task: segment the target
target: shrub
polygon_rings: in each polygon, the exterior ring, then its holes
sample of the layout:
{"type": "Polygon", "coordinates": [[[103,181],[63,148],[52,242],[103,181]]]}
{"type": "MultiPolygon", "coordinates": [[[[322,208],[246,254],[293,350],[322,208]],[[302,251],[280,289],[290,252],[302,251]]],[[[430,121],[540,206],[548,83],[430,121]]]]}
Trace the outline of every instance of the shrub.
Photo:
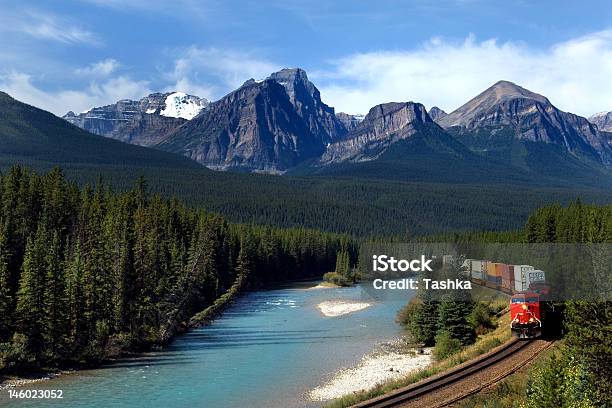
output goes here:
{"type": "Polygon", "coordinates": [[[3,369],[7,371],[16,371],[33,369],[37,367],[37,362],[36,358],[29,350],[28,345],[28,341],[25,335],[15,332],[10,343],[2,343],[0,351],[0,369],[3,369]]]}
{"type": "Polygon", "coordinates": [[[433,354],[436,359],[439,360],[443,359],[453,354],[461,349],[462,343],[457,339],[452,337],[450,333],[446,330],[442,330],[436,335],[435,340],[435,347],[433,351],[433,354]]]}
{"type": "Polygon", "coordinates": [[[335,272],[329,272],[324,274],[323,279],[327,282],[332,283],[339,286],[350,286],[353,282],[352,280],[342,275],[335,272]]]}
{"type": "Polygon", "coordinates": [[[494,327],[491,318],[491,312],[489,307],[483,303],[477,302],[474,307],[468,318],[469,323],[473,326],[477,334],[483,334],[487,332],[494,327]]]}

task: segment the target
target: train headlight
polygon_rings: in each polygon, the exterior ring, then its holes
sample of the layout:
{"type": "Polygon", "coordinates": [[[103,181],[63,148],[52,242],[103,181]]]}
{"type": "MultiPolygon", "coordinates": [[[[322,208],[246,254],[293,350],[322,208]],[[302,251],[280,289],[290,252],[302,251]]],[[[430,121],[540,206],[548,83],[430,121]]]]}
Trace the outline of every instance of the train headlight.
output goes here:
{"type": "Polygon", "coordinates": [[[532,316],[530,319],[529,317],[529,322],[532,323],[533,323],[534,319],[532,316]]]}
{"type": "Polygon", "coordinates": [[[526,304],[522,304],[522,308],[523,310],[527,310],[528,309],[528,305],[526,304]]]}

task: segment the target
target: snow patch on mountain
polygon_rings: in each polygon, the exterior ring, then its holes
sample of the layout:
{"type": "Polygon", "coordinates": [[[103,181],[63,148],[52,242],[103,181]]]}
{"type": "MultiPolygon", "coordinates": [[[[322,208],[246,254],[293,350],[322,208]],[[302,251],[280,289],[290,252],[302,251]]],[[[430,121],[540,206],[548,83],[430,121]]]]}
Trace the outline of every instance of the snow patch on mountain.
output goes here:
{"type": "Polygon", "coordinates": [[[160,115],[169,117],[180,118],[190,120],[199,114],[201,110],[205,108],[207,102],[203,99],[200,99],[191,95],[188,95],[182,92],[176,92],[167,96],[165,102],[165,108],[160,113],[160,115]]]}

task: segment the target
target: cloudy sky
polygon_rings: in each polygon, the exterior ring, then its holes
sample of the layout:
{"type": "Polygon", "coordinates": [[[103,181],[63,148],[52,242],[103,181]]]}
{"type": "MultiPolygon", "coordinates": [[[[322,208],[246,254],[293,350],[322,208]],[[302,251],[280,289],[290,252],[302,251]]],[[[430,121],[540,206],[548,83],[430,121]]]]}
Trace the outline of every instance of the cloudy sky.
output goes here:
{"type": "Polygon", "coordinates": [[[507,79],[546,96],[559,108],[586,116],[602,110],[612,110],[612,9],[608,1],[582,1],[404,0],[363,1],[359,0],[221,0],[124,0],[44,1],[3,0],[0,15],[0,89],[23,101],[62,115],[69,110],[77,112],[126,98],[136,99],[155,91],[179,90],[216,100],[251,77],[259,79],[282,67],[303,67],[321,91],[324,101],[342,112],[365,113],[375,104],[392,101],[417,101],[451,111],[498,80],[507,79]]]}

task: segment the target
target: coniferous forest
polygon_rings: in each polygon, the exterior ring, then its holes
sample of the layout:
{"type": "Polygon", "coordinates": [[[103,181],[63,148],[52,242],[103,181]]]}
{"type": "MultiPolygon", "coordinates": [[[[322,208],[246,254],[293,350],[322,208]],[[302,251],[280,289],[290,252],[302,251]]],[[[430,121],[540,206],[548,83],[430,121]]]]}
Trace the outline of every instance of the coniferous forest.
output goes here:
{"type": "MultiPolygon", "coordinates": [[[[107,358],[165,343],[183,329],[193,315],[206,310],[215,312],[240,291],[275,281],[319,276],[334,269],[337,251],[353,250],[353,244],[347,237],[303,229],[277,229],[229,223],[219,216],[185,207],[176,200],[167,200],[148,194],[146,180],[140,179],[131,191],[117,194],[102,183],[81,188],[67,181],[61,170],[55,169],[42,177],[18,166],[0,178],[0,371],[15,372],[46,367],[94,363],[107,358]]],[[[200,321],[208,318],[200,313],[200,321]]]]}

